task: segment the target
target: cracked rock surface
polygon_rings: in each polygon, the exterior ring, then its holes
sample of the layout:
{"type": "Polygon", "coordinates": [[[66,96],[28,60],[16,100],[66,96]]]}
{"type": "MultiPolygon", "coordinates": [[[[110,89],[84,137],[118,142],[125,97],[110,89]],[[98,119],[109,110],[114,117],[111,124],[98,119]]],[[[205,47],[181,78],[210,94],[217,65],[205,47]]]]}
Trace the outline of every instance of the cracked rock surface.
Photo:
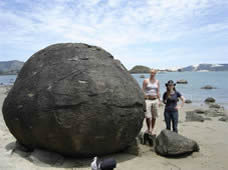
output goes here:
{"type": "Polygon", "coordinates": [[[114,59],[112,55],[99,47],[78,43],[65,43],[52,45],[35,53],[24,65],[19,74],[13,87],[10,91],[4,102],[3,109],[3,114],[5,122],[10,131],[20,143],[30,148],[41,148],[60,153],[64,155],[79,156],[86,156],[102,155],[120,151],[126,148],[135,138],[141,129],[144,116],[143,108],[144,104],[143,94],[136,80],[132,77],[121,63],[114,59]]]}

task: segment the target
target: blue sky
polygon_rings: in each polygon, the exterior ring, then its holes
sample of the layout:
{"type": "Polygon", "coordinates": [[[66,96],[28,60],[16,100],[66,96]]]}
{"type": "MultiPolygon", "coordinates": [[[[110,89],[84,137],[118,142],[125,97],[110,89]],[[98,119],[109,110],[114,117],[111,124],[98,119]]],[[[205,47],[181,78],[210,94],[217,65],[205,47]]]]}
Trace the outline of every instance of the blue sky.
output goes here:
{"type": "Polygon", "coordinates": [[[81,42],[99,46],[103,48],[112,54],[114,58],[118,59],[129,69],[136,65],[144,65],[153,68],[171,68],[187,66],[192,64],[207,63],[215,64],[224,63],[228,63],[228,0],[0,0],[0,61],[17,60],[26,61],[32,54],[45,47],[52,44],[66,42],[81,42]]]}

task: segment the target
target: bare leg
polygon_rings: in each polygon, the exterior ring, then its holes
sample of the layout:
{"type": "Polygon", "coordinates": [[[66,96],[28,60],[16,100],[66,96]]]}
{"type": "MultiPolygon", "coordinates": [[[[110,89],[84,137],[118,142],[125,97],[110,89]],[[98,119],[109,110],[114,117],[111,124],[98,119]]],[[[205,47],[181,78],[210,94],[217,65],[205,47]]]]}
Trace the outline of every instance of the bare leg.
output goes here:
{"type": "Polygon", "coordinates": [[[155,128],[156,119],[152,118],[151,123],[152,129],[151,127],[151,132],[153,135],[154,126],[155,128]]]}
{"type": "Polygon", "coordinates": [[[147,130],[147,132],[150,132],[151,120],[150,118],[146,118],[147,130]]]}

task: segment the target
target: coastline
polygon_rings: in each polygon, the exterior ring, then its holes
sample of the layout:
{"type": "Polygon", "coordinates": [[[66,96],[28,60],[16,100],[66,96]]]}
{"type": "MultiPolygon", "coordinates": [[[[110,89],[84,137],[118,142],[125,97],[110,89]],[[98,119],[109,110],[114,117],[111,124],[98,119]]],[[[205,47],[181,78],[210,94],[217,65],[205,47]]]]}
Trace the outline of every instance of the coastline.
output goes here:
{"type": "MultiPolygon", "coordinates": [[[[111,156],[117,159],[117,166],[116,170],[149,170],[147,169],[165,170],[169,169],[176,170],[180,169],[187,170],[195,169],[200,170],[204,169],[211,170],[217,169],[222,170],[228,169],[228,164],[227,160],[228,154],[228,130],[227,132],[228,122],[217,121],[221,117],[212,117],[211,120],[206,120],[203,122],[185,122],[185,112],[200,108],[206,109],[206,107],[198,106],[198,107],[193,104],[185,104],[183,108],[179,112],[179,133],[196,141],[200,147],[200,152],[196,152],[189,156],[184,158],[167,158],[157,155],[149,146],[139,145],[139,147],[141,154],[140,156],[131,155],[127,153],[112,154],[111,156]]],[[[34,152],[29,156],[22,153],[14,152],[15,143],[15,139],[8,130],[4,122],[2,115],[2,111],[0,111],[0,135],[2,136],[0,139],[0,169],[9,170],[14,170],[18,169],[25,170],[32,170],[30,169],[41,170],[47,169],[54,170],[66,169],[73,170],[90,170],[91,159],[64,158],[56,154],[45,153],[38,151],[34,152]]],[[[160,115],[156,123],[155,133],[158,135],[165,127],[163,115],[164,107],[160,107],[160,115]]],[[[8,86],[0,86],[0,104],[1,108],[8,89],[8,86]]],[[[146,130],[145,120],[141,132],[146,130]]],[[[228,115],[228,110],[225,110],[226,115],[228,115]]]]}

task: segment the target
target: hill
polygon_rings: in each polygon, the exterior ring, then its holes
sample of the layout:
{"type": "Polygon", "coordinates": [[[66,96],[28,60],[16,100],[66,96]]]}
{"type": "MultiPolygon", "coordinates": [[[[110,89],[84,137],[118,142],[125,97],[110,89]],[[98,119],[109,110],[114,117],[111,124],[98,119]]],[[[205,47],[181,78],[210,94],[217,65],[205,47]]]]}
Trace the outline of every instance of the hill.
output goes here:
{"type": "Polygon", "coordinates": [[[145,66],[137,65],[138,66],[134,66],[130,71],[131,75],[133,73],[150,73],[151,68],[150,70],[150,68],[145,66]]]}
{"type": "Polygon", "coordinates": [[[185,67],[179,69],[179,71],[228,71],[228,64],[199,64],[197,65],[193,65],[185,67]]]}
{"type": "Polygon", "coordinates": [[[19,72],[22,67],[24,63],[24,62],[19,61],[15,60],[11,60],[13,61],[0,61],[0,75],[3,75],[16,74],[19,72]]]}

